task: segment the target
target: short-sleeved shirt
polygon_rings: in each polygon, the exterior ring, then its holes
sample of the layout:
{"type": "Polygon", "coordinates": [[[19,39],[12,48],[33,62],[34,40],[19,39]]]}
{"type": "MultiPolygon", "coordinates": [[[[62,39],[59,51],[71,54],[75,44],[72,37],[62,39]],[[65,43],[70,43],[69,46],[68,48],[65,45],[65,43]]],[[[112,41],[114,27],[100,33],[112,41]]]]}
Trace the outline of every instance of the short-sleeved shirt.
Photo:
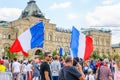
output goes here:
{"type": "MultiPolygon", "coordinates": [[[[101,66],[100,69],[100,80],[109,80],[109,76],[113,77],[112,76],[112,74],[110,68],[109,68],[106,66],[101,66]]],[[[98,74],[98,69],[97,72],[98,74]]]]}
{"type": "Polygon", "coordinates": [[[13,68],[14,66],[14,70],[13,73],[19,73],[20,72],[21,64],[17,62],[14,62],[12,66],[13,68]]]}
{"type": "Polygon", "coordinates": [[[75,67],[71,66],[64,66],[60,71],[59,75],[59,79],[62,80],[62,79],[60,78],[65,78],[63,80],[79,80],[79,79],[82,75],[80,73],[75,67]]]}
{"type": "Polygon", "coordinates": [[[52,76],[58,76],[59,74],[59,72],[61,68],[60,62],[56,60],[52,62],[51,65],[52,76]]]}
{"type": "Polygon", "coordinates": [[[40,76],[39,65],[37,63],[33,63],[34,72],[33,73],[34,78],[35,77],[39,77],[40,76]]]}
{"type": "Polygon", "coordinates": [[[51,76],[50,67],[48,63],[47,62],[43,62],[40,67],[41,79],[42,80],[46,80],[45,77],[45,76],[44,72],[47,71],[49,75],[50,80],[51,80],[51,76]]]}

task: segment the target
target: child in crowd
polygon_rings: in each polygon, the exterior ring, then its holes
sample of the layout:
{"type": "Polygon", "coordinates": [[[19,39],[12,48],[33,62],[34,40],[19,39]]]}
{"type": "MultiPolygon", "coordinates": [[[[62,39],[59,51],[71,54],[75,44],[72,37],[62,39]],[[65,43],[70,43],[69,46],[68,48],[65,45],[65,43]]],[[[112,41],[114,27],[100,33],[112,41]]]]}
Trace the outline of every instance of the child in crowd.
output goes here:
{"type": "Polygon", "coordinates": [[[6,71],[6,67],[4,65],[4,61],[2,60],[0,60],[0,72],[5,72],[6,71]]]}
{"type": "Polygon", "coordinates": [[[95,80],[93,73],[93,71],[90,67],[88,70],[88,74],[86,75],[85,80],[95,80]]]}
{"type": "Polygon", "coordinates": [[[114,76],[114,80],[120,80],[120,60],[117,60],[116,63],[116,65],[117,63],[115,72],[114,76]]]}

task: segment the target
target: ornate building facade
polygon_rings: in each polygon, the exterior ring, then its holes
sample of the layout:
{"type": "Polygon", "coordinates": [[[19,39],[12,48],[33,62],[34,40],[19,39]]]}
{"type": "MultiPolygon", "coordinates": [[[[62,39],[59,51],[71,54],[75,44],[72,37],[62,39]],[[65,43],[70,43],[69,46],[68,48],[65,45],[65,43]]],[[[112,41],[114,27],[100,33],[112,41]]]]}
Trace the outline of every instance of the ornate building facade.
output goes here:
{"type": "MultiPolygon", "coordinates": [[[[0,29],[0,56],[3,56],[4,54],[4,50],[6,47],[10,47],[13,42],[19,35],[32,26],[40,21],[43,21],[44,23],[44,29],[45,35],[44,33],[45,38],[44,45],[44,50],[52,51],[55,50],[59,50],[60,46],[61,47],[63,48],[65,52],[69,52],[70,43],[71,31],[69,30],[62,30],[56,27],[56,24],[50,23],[50,19],[46,19],[42,12],[41,11],[37,6],[35,1],[34,0],[30,0],[27,5],[25,9],[23,11],[19,19],[14,21],[10,22],[7,23],[6,27],[1,24],[5,23],[7,22],[1,22],[0,29]]],[[[94,50],[100,51],[100,53],[110,53],[111,51],[111,33],[109,32],[101,32],[97,30],[91,30],[87,31],[87,34],[91,36],[94,40],[94,50]]],[[[33,53],[34,53],[36,49],[33,49],[28,52],[30,53],[28,54],[33,55],[33,53]]]]}
{"type": "Polygon", "coordinates": [[[92,28],[85,31],[87,35],[91,36],[93,40],[94,50],[95,51],[100,52],[98,53],[104,54],[104,53],[108,54],[112,53],[111,42],[111,31],[104,30],[92,29],[92,28]]]}
{"type": "Polygon", "coordinates": [[[112,47],[112,53],[115,54],[119,54],[120,56],[120,43],[116,44],[113,44],[112,47]]]}

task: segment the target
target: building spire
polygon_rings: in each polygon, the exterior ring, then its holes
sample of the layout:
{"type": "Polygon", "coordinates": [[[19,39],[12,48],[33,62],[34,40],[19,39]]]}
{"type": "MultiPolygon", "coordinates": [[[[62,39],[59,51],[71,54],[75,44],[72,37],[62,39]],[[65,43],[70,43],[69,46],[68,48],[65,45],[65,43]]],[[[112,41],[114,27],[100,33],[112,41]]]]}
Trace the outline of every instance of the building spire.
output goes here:
{"type": "Polygon", "coordinates": [[[41,18],[45,18],[43,14],[36,4],[36,1],[34,0],[29,0],[29,1],[26,7],[22,13],[20,17],[20,18],[24,18],[30,16],[38,17],[41,18]]]}
{"type": "Polygon", "coordinates": [[[31,1],[35,1],[33,0],[29,0],[29,2],[31,1]]]}

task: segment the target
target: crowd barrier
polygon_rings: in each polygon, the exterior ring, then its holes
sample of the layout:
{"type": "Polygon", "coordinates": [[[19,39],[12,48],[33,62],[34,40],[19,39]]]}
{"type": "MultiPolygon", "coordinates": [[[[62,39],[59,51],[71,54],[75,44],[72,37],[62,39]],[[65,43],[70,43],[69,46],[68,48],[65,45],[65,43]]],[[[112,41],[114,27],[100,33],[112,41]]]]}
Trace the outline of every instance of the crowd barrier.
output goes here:
{"type": "Polygon", "coordinates": [[[13,77],[11,72],[5,72],[1,73],[0,71],[0,80],[13,80],[13,77]]]}

